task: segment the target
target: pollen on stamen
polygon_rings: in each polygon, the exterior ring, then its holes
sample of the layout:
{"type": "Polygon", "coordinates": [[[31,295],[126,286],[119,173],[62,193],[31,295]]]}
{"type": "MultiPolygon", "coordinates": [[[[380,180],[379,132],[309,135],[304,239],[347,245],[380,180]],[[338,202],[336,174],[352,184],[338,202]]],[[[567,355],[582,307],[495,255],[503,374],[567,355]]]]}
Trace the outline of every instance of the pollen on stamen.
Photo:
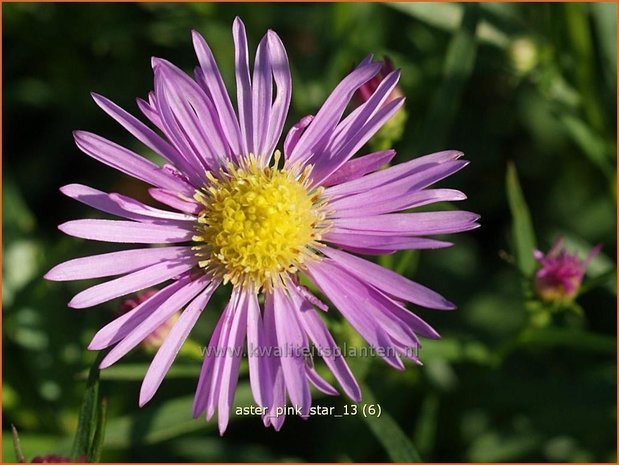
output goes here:
{"type": "Polygon", "coordinates": [[[306,261],[320,259],[317,251],[323,245],[318,243],[329,225],[325,211],[325,202],[321,198],[322,189],[311,190],[309,184],[310,167],[300,170],[279,167],[280,155],[278,151],[274,155],[275,164],[270,167],[262,167],[257,157],[250,153],[239,166],[230,163],[217,173],[206,172],[208,184],[193,197],[204,206],[195,225],[194,246],[199,266],[235,286],[251,286],[256,289],[268,290],[286,281],[287,275],[297,272],[306,261]]]}

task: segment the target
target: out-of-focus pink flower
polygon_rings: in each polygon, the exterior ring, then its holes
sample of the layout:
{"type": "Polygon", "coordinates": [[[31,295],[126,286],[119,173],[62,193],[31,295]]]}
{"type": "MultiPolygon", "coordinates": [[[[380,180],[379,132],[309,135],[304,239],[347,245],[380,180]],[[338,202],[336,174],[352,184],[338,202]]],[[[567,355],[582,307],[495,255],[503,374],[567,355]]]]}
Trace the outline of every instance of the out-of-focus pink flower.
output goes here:
{"type": "Polygon", "coordinates": [[[87,457],[83,456],[75,460],[70,459],[66,457],[58,455],[52,455],[41,456],[37,456],[33,458],[31,463],[83,463],[88,461],[87,457]]]}
{"type": "MultiPolygon", "coordinates": [[[[162,324],[148,336],[143,340],[142,345],[145,348],[151,350],[155,350],[160,347],[179,317],[179,311],[162,324]]],[[[134,309],[138,306],[147,301],[156,294],[159,292],[155,289],[149,289],[135,295],[135,297],[123,300],[120,306],[120,313],[124,314],[134,309]]]]}
{"type": "Polygon", "coordinates": [[[584,260],[580,260],[576,254],[569,254],[563,245],[563,239],[559,238],[548,253],[546,254],[538,250],[534,250],[534,256],[541,266],[538,270],[535,277],[535,289],[539,296],[544,300],[550,302],[568,302],[574,299],[577,294],[583,279],[586,270],[592,259],[601,251],[601,245],[597,245],[592,249],[584,260]]]}
{"type": "MultiPolygon", "coordinates": [[[[382,66],[379,72],[375,76],[360,87],[357,91],[355,95],[356,98],[360,104],[365,103],[374,93],[380,84],[388,75],[394,71],[393,63],[391,61],[388,57],[383,57],[382,66]]],[[[384,105],[398,98],[403,96],[399,86],[396,85],[388,96],[383,104],[384,105]]]]}

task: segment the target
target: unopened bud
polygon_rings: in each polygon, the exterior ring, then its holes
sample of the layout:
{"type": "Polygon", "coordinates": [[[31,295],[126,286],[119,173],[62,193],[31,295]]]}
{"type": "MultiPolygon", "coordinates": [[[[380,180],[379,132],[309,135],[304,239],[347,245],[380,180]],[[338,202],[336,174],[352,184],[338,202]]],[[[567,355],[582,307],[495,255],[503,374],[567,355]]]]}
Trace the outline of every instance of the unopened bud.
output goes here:
{"type": "Polygon", "coordinates": [[[546,302],[557,303],[570,303],[576,296],[580,288],[586,269],[595,255],[599,253],[601,246],[599,245],[593,248],[584,260],[580,260],[577,255],[568,253],[563,246],[563,239],[558,239],[547,255],[538,250],[534,251],[534,255],[541,266],[536,273],[535,278],[535,289],[540,298],[546,302]]]}

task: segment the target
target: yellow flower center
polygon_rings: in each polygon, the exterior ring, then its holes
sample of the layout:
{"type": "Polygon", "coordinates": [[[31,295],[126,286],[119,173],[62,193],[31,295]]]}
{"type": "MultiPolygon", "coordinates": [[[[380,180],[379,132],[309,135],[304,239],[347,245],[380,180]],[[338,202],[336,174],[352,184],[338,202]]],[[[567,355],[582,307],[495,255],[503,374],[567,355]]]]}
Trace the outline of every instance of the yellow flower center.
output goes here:
{"type": "Polygon", "coordinates": [[[210,172],[206,174],[210,182],[203,190],[196,193],[195,198],[205,206],[199,215],[193,240],[202,244],[193,247],[200,260],[199,265],[227,282],[238,285],[269,289],[284,282],[286,274],[296,272],[306,260],[318,258],[316,253],[321,235],[329,224],[325,222],[324,203],[320,200],[321,188],[310,192],[308,184],[309,167],[303,171],[277,168],[280,153],[276,153],[274,167],[262,167],[252,154],[239,167],[230,163],[215,176],[210,172]]]}

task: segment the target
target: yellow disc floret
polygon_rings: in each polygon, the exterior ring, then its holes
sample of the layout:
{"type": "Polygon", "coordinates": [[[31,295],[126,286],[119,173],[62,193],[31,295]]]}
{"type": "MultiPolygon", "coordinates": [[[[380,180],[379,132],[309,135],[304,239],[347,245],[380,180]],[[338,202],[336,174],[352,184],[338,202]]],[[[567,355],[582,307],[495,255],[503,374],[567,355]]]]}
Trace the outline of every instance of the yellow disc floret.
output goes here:
{"type": "Polygon", "coordinates": [[[298,170],[280,169],[276,166],[280,155],[276,153],[276,164],[272,167],[261,166],[255,157],[250,155],[239,167],[230,163],[216,175],[207,172],[209,183],[194,197],[205,206],[198,218],[194,241],[202,243],[194,248],[200,259],[199,265],[233,285],[252,286],[256,289],[264,288],[269,289],[281,282],[287,273],[295,273],[306,260],[318,257],[315,252],[322,233],[326,227],[324,205],[320,200],[321,190],[309,191],[308,182],[309,168],[300,174],[298,170]]]}

